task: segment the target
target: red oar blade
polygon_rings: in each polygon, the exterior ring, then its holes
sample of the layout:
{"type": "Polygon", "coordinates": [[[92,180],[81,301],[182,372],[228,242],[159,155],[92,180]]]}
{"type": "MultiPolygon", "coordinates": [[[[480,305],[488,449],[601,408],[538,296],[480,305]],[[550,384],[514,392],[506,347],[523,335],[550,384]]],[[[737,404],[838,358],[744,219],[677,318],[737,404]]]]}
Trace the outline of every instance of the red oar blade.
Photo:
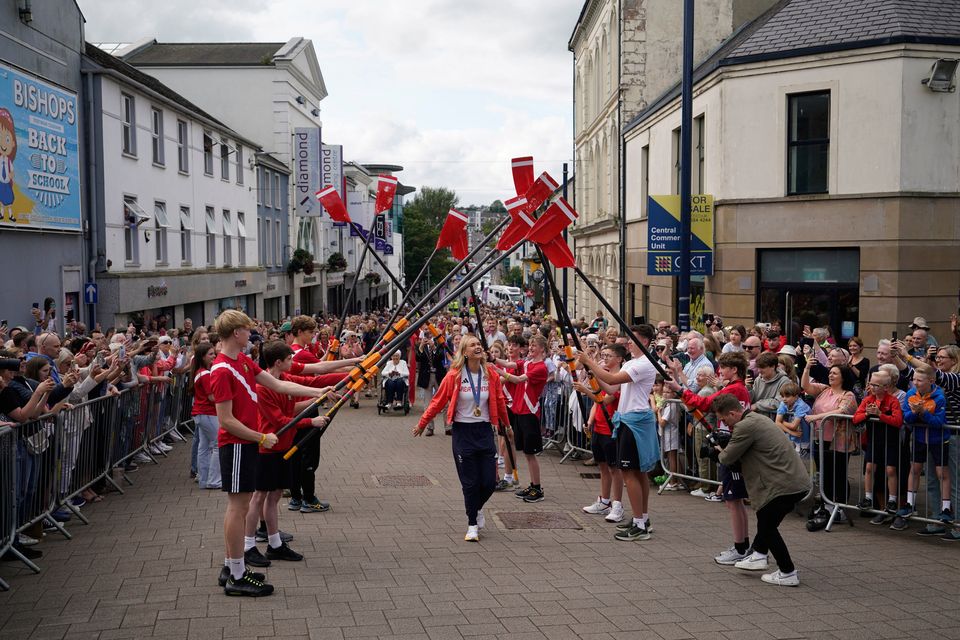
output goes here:
{"type": "Polygon", "coordinates": [[[579,215],[561,196],[548,207],[546,211],[536,222],[530,230],[527,239],[537,243],[547,243],[560,235],[564,229],[576,220],[579,215]]]}
{"type": "Polygon", "coordinates": [[[516,193],[520,196],[524,195],[532,185],[534,181],[534,164],[532,155],[531,156],[512,158],[512,170],[516,193]]]}
{"type": "Polygon", "coordinates": [[[559,188],[558,184],[547,172],[543,172],[523,195],[527,201],[527,210],[533,212],[559,188]]]}
{"type": "Polygon", "coordinates": [[[558,268],[571,268],[575,266],[575,258],[565,241],[559,236],[554,238],[551,242],[539,245],[546,259],[553,265],[558,268]]]}
{"type": "Polygon", "coordinates": [[[459,238],[466,238],[466,227],[468,219],[466,215],[452,208],[449,211],[437,240],[436,249],[448,248],[452,248],[459,238]]]}
{"type": "Polygon", "coordinates": [[[334,221],[349,224],[351,221],[347,210],[335,186],[331,185],[319,191],[315,194],[317,199],[321,203],[323,207],[334,221]]]}
{"type": "Polygon", "coordinates": [[[394,176],[384,175],[378,175],[376,203],[375,206],[375,213],[379,214],[388,210],[392,207],[396,192],[398,183],[398,179],[394,176]]]}
{"type": "Polygon", "coordinates": [[[450,245],[451,253],[456,260],[461,261],[465,259],[469,253],[469,242],[466,232],[456,239],[454,243],[450,245]]]}

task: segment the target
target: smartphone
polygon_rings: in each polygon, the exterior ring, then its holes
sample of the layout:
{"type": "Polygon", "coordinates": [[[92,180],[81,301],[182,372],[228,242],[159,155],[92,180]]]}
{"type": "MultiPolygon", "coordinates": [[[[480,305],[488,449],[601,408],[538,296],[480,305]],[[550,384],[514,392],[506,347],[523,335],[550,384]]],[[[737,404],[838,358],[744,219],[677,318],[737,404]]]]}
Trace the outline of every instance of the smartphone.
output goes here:
{"type": "Polygon", "coordinates": [[[32,308],[35,309],[39,309],[40,307],[40,306],[39,302],[35,302],[32,304],[32,308]]]}
{"type": "Polygon", "coordinates": [[[123,360],[126,356],[126,350],[125,345],[121,345],[119,352],[121,360],[122,358],[123,360]]]}
{"type": "Polygon", "coordinates": [[[895,329],[893,332],[892,330],[892,341],[894,341],[894,342],[898,340],[898,333],[895,329]]]}

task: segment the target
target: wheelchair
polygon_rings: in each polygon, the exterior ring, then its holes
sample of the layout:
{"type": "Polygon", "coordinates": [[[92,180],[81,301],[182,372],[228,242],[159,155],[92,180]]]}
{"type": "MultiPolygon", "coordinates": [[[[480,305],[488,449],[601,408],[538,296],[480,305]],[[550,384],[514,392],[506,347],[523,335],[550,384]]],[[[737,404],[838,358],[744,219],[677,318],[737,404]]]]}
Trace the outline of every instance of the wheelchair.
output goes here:
{"type": "Polygon", "coordinates": [[[409,387],[407,383],[404,384],[405,390],[403,394],[403,403],[401,408],[394,409],[386,399],[386,389],[381,378],[378,377],[379,396],[377,404],[378,415],[385,414],[396,414],[402,411],[404,416],[408,415],[411,409],[411,405],[409,397],[409,387]]]}

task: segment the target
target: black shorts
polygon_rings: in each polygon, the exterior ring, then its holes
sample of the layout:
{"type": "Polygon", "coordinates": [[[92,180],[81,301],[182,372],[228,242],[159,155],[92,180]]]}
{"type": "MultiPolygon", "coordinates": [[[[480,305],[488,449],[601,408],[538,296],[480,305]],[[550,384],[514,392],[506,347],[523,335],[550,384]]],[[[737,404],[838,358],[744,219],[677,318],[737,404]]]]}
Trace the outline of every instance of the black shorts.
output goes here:
{"type": "Polygon", "coordinates": [[[891,466],[895,467],[899,465],[900,449],[900,429],[884,424],[868,423],[866,431],[867,435],[867,444],[863,451],[863,461],[881,466],[891,466]]]}
{"type": "Polygon", "coordinates": [[[222,490],[229,493],[251,493],[256,490],[258,465],[260,456],[258,443],[247,443],[243,444],[229,444],[219,447],[220,468],[222,480],[222,490]]]}
{"type": "Polygon", "coordinates": [[[543,445],[539,418],[533,414],[515,414],[513,430],[515,447],[517,451],[521,451],[527,455],[533,455],[539,453],[543,450],[543,445]]]}
{"type": "Polygon", "coordinates": [[[632,431],[625,425],[621,425],[617,432],[616,445],[617,464],[621,470],[640,470],[640,466],[639,454],[635,438],[632,431]]]}
{"type": "Polygon", "coordinates": [[[721,495],[723,501],[731,501],[749,498],[745,483],[739,470],[735,471],[726,466],[721,464],[719,468],[720,474],[722,492],[721,495]]]}
{"type": "Polygon", "coordinates": [[[941,443],[932,443],[928,444],[914,440],[911,462],[915,463],[925,463],[927,460],[927,452],[929,451],[932,461],[935,467],[943,467],[948,465],[944,463],[949,459],[948,453],[949,451],[949,441],[945,441],[941,443]]]}
{"type": "Polygon", "coordinates": [[[272,491],[291,488],[292,484],[292,466],[289,460],[283,460],[283,453],[261,453],[258,464],[256,482],[256,490],[261,491],[272,491]]]}
{"type": "Polygon", "coordinates": [[[619,461],[616,441],[609,435],[593,432],[591,440],[591,447],[595,462],[606,464],[609,466],[619,468],[619,461]]]}

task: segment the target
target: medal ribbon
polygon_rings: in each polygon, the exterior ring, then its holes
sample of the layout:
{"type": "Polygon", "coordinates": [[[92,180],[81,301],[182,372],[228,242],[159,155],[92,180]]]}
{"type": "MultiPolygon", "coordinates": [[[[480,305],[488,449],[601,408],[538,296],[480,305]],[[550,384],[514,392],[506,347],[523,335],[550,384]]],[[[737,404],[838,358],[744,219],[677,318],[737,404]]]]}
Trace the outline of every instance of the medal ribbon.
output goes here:
{"type": "Polygon", "coordinates": [[[478,383],[475,385],[469,369],[465,364],[464,370],[465,369],[471,389],[472,394],[475,402],[475,410],[479,410],[480,406],[480,395],[482,388],[482,379],[483,375],[481,369],[478,379],[478,383]]]}

